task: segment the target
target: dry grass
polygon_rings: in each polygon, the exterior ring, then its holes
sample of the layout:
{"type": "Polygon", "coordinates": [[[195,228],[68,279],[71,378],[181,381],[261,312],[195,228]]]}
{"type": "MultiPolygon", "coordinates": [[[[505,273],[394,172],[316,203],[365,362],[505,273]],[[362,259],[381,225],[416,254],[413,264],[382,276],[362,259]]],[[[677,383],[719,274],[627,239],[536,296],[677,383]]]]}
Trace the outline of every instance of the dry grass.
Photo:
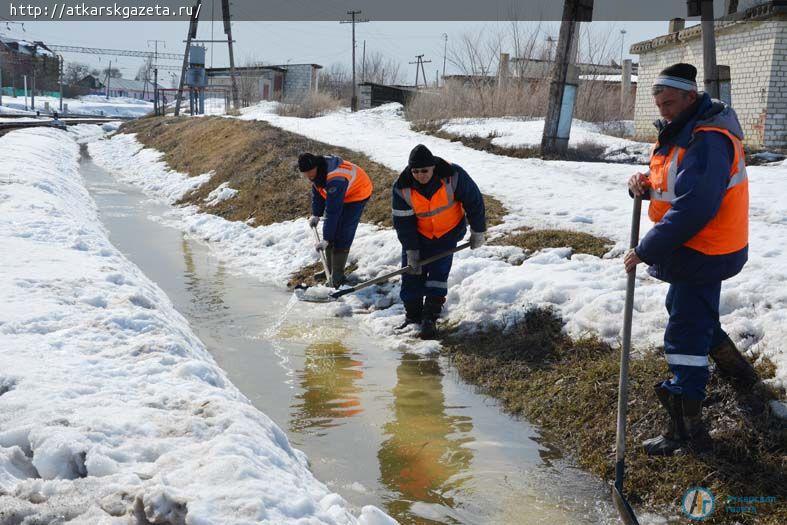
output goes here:
{"type": "MultiPolygon", "coordinates": [[[[653,392],[653,384],[670,376],[661,354],[653,352],[631,362],[626,491],[634,505],[677,514],[680,497],[691,485],[708,487],[717,495],[720,507],[707,522],[778,525],[787,522],[787,507],[783,504],[787,491],[785,424],[770,415],[765,402],[775,394],[769,391],[738,392],[715,376],[711,379],[705,413],[714,437],[714,453],[701,457],[690,455],[667,458],[650,458],[641,451],[640,442],[659,433],[664,417],[653,392]],[[760,506],[757,517],[723,512],[723,498],[730,496],[777,496],[777,503],[760,506]]],[[[463,378],[500,400],[508,412],[522,415],[542,427],[547,437],[570,453],[582,467],[607,480],[614,479],[614,449],[619,354],[615,349],[595,339],[572,340],[562,333],[562,321],[549,310],[530,310],[511,333],[489,332],[470,336],[448,337],[446,341],[447,352],[463,378]]],[[[773,374],[767,363],[757,367],[763,378],[773,374]]]]}
{"type": "Polygon", "coordinates": [[[493,244],[502,245],[510,245],[517,246],[530,252],[534,252],[546,248],[571,247],[574,253],[581,253],[602,257],[615,243],[609,239],[577,231],[552,229],[540,230],[529,229],[531,230],[519,230],[512,232],[501,238],[495,240],[493,244]]]}
{"type": "Polygon", "coordinates": [[[405,115],[411,122],[432,122],[454,118],[469,117],[489,117],[520,116],[539,117],[545,114],[549,86],[548,82],[529,83],[523,86],[514,82],[504,87],[486,84],[472,85],[463,85],[456,82],[449,82],[444,88],[436,92],[419,92],[410,99],[405,109],[405,115]]]}
{"type": "MultiPolygon", "coordinates": [[[[150,117],[123,124],[119,132],[137,133],[137,139],[145,145],[163,152],[165,162],[173,169],[193,176],[212,171],[216,172],[210,181],[184,197],[180,203],[197,205],[203,212],[215,214],[232,221],[247,221],[254,218],[253,225],[266,225],[307,216],[310,212],[310,186],[294,167],[299,152],[331,153],[362,166],[372,179],[375,190],[363,214],[363,222],[391,226],[390,188],[399,174],[357,152],[311,140],[264,123],[217,117],[191,118],[172,118],[150,117]],[[203,201],[211,191],[224,182],[239,191],[236,197],[209,207],[203,201]]],[[[499,224],[506,210],[494,197],[485,196],[489,224],[499,224]]]]}
{"type": "Polygon", "coordinates": [[[277,114],[284,116],[290,116],[302,118],[315,118],[337,110],[342,106],[342,101],[329,94],[321,92],[310,92],[305,96],[294,99],[287,99],[277,106],[277,114]]]}

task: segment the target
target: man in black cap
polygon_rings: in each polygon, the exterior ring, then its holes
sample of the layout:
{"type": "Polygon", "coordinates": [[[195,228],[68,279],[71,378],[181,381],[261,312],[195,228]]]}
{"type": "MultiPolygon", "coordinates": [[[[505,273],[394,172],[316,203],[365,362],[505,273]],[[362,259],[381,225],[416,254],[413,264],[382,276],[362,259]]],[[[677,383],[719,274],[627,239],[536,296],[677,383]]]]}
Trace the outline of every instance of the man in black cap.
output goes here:
{"type": "Polygon", "coordinates": [[[651,275],[670,284],[666,302],[669,318],[664,337],[665,356],[673,377],[655,385],[656,395],[670,418],[664,433],[643,443],[646,453],[652,455],[670,455],[681,449],[704,453],[712,443],[700,415],[709,375],[709,356],[715,361],[717,372],[744,388],[749,388],[758,380],[755,371],[721,327],[719,317],[721,282],[739,273],[748,259],[748,184],[742,140],[743,132],[733,109],[706,94],[697,94],[696,69],[691,64],[679,63],[664,69],[656,79],[652,92],[662,118],[655,123],[659,132],[651,158],[649,173],[637,173],[629,181],[630,193],[650,200],[648,215],[655,224],[635,248],[626,254],[624,264],[627,272],[635,271],[636,265],[645,261],[651,275]]]}
{"type": "Polygon", "coordinates": [[[461,167],[434,156],[426,146],[418,144],[410,153],[408,165],[402,172],[394,185],[392,195],[393,224],[402,245],[402,265],[414,268],[407,274],[403,275],[400,296],[405,306],[405,321],[399,328],[415,323],[421,323],[420,338],[431,339],[437,337],[436,321],[440,314],[448,291],[447,282],[452,263],[453,256],[449,255],[422,267],[420,261],[454,248],[466,234],[468,221],[471,229],[470,241],[472,249],[483,246],[486,227],[485,210],[482,194],[475,183],[461,167]]]}
{"type": "MultiPolygon", "coordinates": [[[[316,229],[321,216],[325,215],[322,241],[316,244],[315,248],[318,252],[324,250],[331,279],[330,285],[338,288],[345,280],[344,272],[350,249],[364,208],[373,191],[373,186],[370,178],[362,168],[337,156],[322,156],[306,152],[299,155],[298,162],[298,170],[312,183],[311,202],[312,215],[309,219],[309,226],[316,229]]],[[[316,278],[326,278],[324,272],[320,272],[316,278]]]]}

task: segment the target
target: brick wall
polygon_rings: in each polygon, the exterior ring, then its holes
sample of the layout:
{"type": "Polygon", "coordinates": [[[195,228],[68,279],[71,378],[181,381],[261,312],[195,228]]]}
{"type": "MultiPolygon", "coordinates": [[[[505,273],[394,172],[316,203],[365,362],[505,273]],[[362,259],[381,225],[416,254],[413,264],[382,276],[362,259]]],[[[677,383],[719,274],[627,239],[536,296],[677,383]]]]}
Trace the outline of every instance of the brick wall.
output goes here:
{"type": "MultiPolygon", "coordinates": [[[[746,137],[745,142],[747,146],[755,148],[787,148],[785,133],[787,106],[787,26],[784,21],[770,20],[737,24],[717,31],[716,37],[717,51],[717,63],[730,66],[732,81],[732,104],[738,115],[746,137]]],[[[640,138],[652,140],[656,137],[652,123],[659,115],[649,91],[656,76],[664,68],[677,62],[688,62],[698,68],[697,80],[701,91],[704,77],[702,62],[702,38],[696,36],[685,41],[642,52],[640,59],[637,96],[635,104],[635,132],[640,138]]],[[[684,31],[692,32],[691,28],[684,31]]]]}

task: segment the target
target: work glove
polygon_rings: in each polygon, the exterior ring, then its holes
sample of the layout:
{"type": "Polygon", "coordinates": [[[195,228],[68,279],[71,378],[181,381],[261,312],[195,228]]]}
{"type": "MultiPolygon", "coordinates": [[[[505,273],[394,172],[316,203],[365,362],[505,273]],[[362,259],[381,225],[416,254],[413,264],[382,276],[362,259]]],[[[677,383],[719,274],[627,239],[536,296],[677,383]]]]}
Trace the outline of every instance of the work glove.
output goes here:
{"type": "Polygon", "coordinates": [[[406,273],[413,275],[420,275],[422,272],[420,261],[420,250],[406,250],[407,265],[412,268],[406,273]]]}
{"type": "Polygon", "coordinates": [[[485,236],[484,232],[475,232],[471,231],[471,234],[469,240],[470,244],[470,248],[473,250],[482,246],[485,244],[485,236]]]}
{"type": "Polygon", "coordinates": [[[308,223],[311,228],[316,228],[319,223],[320,217],[312,215],[308,220],[308,223]]]}
{"type": "Polygon", "coordinates": [[[329,242],[325,240],[322,240],[322,241],[315,243],[315,250],[318,252],[324,252],[327,247],[329,246],[329,242]]]}

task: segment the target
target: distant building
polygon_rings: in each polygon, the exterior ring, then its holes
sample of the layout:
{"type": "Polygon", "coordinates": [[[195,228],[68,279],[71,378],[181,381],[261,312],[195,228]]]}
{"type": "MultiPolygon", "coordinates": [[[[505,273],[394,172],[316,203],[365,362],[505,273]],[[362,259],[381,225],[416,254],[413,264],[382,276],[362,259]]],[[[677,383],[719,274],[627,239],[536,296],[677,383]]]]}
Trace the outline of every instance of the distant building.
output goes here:
{"type": "MultiPolygon", "coordinates": [[[[738,115],[746,136],[745,145],[750,148],[787,149],[787,22],[787,1],[781,0],[758,3],[742,11],[721,17],[716,23],[716,52],[718,65],[729,67],[729,83],[727,94],[738,115]]],[[[651,96],[651,87],[658,73],[667,66],[679,62],[692,63],[698,70],[697,80],[701,90],[704,77],[701,30],[699,25],[685,28],[683,19],[676,19],[670,22],[668,34],[632,45],[630,53],[640,55],[639,82],[641,87],[635,101],[635,132],[642,139],[653,140],[656,134],[652,123],[659,115],[651,96]]]]}
{"type": "Polygon", "coordinates": [[[59,90],[59,83],[60,57],[50,50],[42,41],[29,41],[0,36],[0,69],[2,73],[2,86],[4,94],[22,96],[24,92],[25,77],[27,77],[28,93],[31,93],[34,85],[37,94],[51,93],[59,90]]]}
{"type": "MultiPolygon", "coordinates": [[[[307,93],[316,91],[318,87],[319,71],[323,66],[316,64],[287,64],[283,65],[268,65],[235,67],[239,94],[242,105],[249,105],[261,100],[282,100],[299,98],[307,93]]],[[[210,68],[206,69],[209,86],[220,86],[229,88],[231,84],[229,67],[222,68],[210,68]]]]}
{"type": "MultiPolygon", "coordinates": [[[[150,81],[135,80],[120,78],[111,78],[109,81],[109,97],[123,97],[149,101],[152,102],[154,98],[155,88],[155,84],[150,81]]],[[[107,95],[106,83],[93,74],[86,76],[78,82],[79,86],[87,89],[90,94],[99,95],[107,95]]],[[[160,84],[159,89],[164,88],[160,84]]]]}

